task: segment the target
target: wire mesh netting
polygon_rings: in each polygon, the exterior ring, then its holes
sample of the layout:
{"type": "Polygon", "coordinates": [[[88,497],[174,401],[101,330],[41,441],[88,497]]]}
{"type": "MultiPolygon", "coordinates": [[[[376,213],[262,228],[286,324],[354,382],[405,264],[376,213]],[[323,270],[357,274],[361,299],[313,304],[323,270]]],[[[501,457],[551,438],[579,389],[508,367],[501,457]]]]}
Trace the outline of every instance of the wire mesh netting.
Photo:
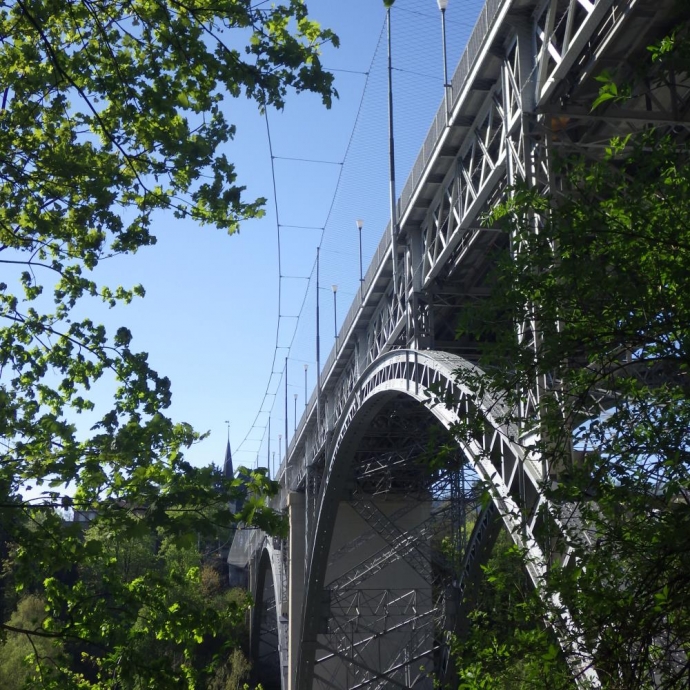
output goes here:
{"type": "MultiPolygon", "coordinates": [[[[346,148],[340,161],[295,160],[280,156],[281,140],[272,142],[279,254],[279,319],[272,371],[266,375],[266,391],[261,409],[237,450],[246,465],[269,466],[273,477],[316,386],[316,306],[317,302],[316,251],[320,247],[319,298],[320,361],[323,368],[352,302],[359,301],[361,234],[362,273],[366,274],[388,224],[390,218],[387,31],[384,22],[361,92],[361,98],[346,148]],[[281,202],[292,193],[306,166],[319,166],[320,175],[332,183],[333,193],[329,199],[314,199],[314,208],[327,208],[324,219],[312,224],[312,215],[304,226],[281,215],[281,202]],[[356,219],[364,221],[360,234],[356,219]]],[[[398,0],[391,10],[396,194],[405,203],[424,164],[430,139],[435,142],[439,109],[444,93],[440,13],[433,2],[421,3],[417,0],[398,0]]],[[[458,89],[469,64],[467,56],[460,58],[473,30],[484,33],[501,0],[490,0],[485,7],[480,0],[458,0],[447,14],[447,54],[450,69],[460,61],[452,82],[458,89]]],[[[267,115],[269,137],[273,114],[267,115]]]]}

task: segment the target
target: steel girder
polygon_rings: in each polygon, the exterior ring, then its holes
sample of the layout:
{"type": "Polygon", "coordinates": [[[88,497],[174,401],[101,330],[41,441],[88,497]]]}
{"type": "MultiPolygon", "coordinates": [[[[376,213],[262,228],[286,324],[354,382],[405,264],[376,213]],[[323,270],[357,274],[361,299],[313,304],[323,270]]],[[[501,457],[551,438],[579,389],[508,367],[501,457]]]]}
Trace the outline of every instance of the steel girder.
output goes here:
{"type": "MultiPolygon", "coordinates": [[[[321,618],[329,544],[343,488],[351,472],[354,453],[367,429],[388,400],[399,394],[412,398],[422,405],[439,396],[444,403],[430,406],[430,411],[446,429],[480,413],[487,423],[485,431],[461,448],[466,459],[490,489],[495,505],[512,537],[527,553],[527,570],[536,588],[542,590],[549,554],[535,536],[548,508],[539,492],[539,484],[544,478],[540,464],[525,455],[516,442],[518,430],[501,424],[500,420],[504,412],[500,403],[487,397],[478,399],[456,379],[455,372],[459,369],[477,370],[472,365],[456,356],[437,352],[395,351],[383,356],[366,370],[350,396],[334,433],[325,468],[308,568],[303,621],[301,652],[297,678],[299,687],[312,687],[319,662],[331,657],[317,657],[318,639],[318,622],[321,618]]],[[[556,631],[567,631],[563,638],[567,656],[579,678],[596,684],[596,674],[588,667],[589,656],[578,644],[573,624],[558,599],[549,602],[562,616],[556,631]]],[[[405,665],[398,663],[389,668],[366,669],[366,664],[348,656],[345,649],[347,638],[340,624],[341,640],[327,647],[328,654],[336,654],[369,674],[367,684],[382,675],[390,682],[393,667],[399,675],[405,671],[405,665]]],[[[465,556],[465,572],[471,571],[473,554],[478,554],[482,536],[486,533],[487,519],[484,515],[478,522],[465,556]]],[[[388,535],[388,544],[400,538],[399,557],[404,558],[418,550],[409,545],[413,535],[396,534],[388,535]]],[[[426,653],[430,658],[438,651],[440,644],[437,636],[431,635],[424,638],[426,653]]],[[[406,624],[411,625],[417,620],[413,616],[406,624]]],[[[435,602],[430,608],[436,613],[438,608],[435,602]]],[[[380,631],[375,635],[384,636],[386,631],[380,631]]]]}
{"type": "MultiPolygon", "coordinates": [[[[390,351],[412,343],[417,350],[441,342],[472,359],[472,343],[452,343],[452,316],[469,300],[481,299],[492,289],[486,278],[492,246],[509,244],[510,238],[482,225],[482,215],[507,195],[509,187],[520,180],[545,193],[557,191],[551,159],[556,149],[570,149],[596,157],[609,137],[634,132],[650,124],[673,128],[678,137],[688,137],[689,94],[676,84],[664,86],[637,85],[626,107],[608,106],[592,114],[589,109],[599,84],[592,78],[602,63],[622,65],[662,27],[672,0],[490,0],[479,22],[485,22],[485,35],[473,37],[462,76],[454,81],[451,116],[436,120],[413,172],[416,186],[405,192],[400,207],[400,253],[393,258],[385,237],[368,272],[362,304],[341,335],[338,357],[329,357],[322,379],[322,425],[316,425],[315,396],[290,446],[288,464],[281,469],[282,498],[274,504],[280,509],[288,489],[307,491],[307,555],[313,565],[327,560],[323,531],[329,506],[322,499],[346,474],[334,473],[333,459],[349,441],[338,433],[345,428],[351,437],[363,436],[387,400],[400,393],[420,402],[418,391],[432,382],[444,386],[451,402],[444,413],[439,405],[433,412],[444,425],[483,405],[453,388],[453,382],[419,354],[390,351]],[[396,284],[390,278],[391,261],[396,261],[396,284]]],[[[463,450],[479,474],[493,486],[497,502],[489,507],[466,542],[458,589],[475,573],[497,512],[531,552],[531,577],[538,582],[549,555],[535,537],[543,511],[537,488],[546,473],[537,460],[519,455],[511,441],[519,436],[520,430],[499,427],[463,450]]],[[[412,467],[415,457],[393,459],[390,448],[371,455],[363,481],[384,491],[402,467],[412,467]]],[[[376,681],[360,658],[347,663],[360,667],[358,684],[395,683],[406,663],[400,659],[376,681]]],[[[549,383],[543,379],[523,394],[524,417],[538,413],[540,393],[549,383]]],[[[556,511],[564,532],[586,535],[574,511],[556,511]]],[[[377,568],[385,557],[404,560],[411,551],[404,545],[361,563],[361,567],[377,568]]],[[[537,346],[538,323],[519,324],[518,336],[537,346]]],[[[380,535],[371,525],[350,550],[380,535]]],[[[300,685],[313,675],[301,660],[300,685]]],[[[309,573],[311,593],[319,584],[317,569],[309,573]]],[[[351,657],[337,644],[332,653],[345,661],[351,657]]],[[[424,550],[425,539],[420,536],[413,548],[424,550]]],[[[310,626],[308,603],[304,625],[310,626]]],[[[307,645],[303,657],[315,651],[307,645]]],[[[532,218],[536,231],[540,219],[532,218]]]]}

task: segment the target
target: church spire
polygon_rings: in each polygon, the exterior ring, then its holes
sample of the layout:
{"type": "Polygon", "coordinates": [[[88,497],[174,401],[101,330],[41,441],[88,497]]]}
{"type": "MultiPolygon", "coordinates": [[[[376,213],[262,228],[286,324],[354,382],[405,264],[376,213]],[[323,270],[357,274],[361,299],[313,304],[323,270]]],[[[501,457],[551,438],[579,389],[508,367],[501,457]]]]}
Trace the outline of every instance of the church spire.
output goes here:
{"type": "Polygon", "coordinates": [[[225,477],[232,479],[234,476],[234,471],[232,459],[232,455],[230,441],[228,438],[225,455],[223,472],[225,477]]]}
{"type": "Polygon", "coordinates": [[[234,476],[234,470],[232,460],[232,455],[230,443],[230,422],[226,420],[227,428],[227,443],[223,471],[225,477],[232,479],[234,476]]]}

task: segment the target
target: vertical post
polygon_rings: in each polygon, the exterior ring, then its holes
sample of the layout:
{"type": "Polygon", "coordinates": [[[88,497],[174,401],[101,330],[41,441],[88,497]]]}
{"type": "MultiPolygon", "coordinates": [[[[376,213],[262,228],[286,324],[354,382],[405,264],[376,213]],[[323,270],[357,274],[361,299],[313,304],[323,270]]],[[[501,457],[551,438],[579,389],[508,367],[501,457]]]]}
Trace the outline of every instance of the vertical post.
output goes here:
{"type": "Polygon", "coordinates": [[[336,355],[338,351],[338,343],[337,320],[337,291],[338,287],[335,283],[332,286],[334,305],[334,336],[336,355]]]}
{"type": "Polygon", "coordinates": [[[278,437],[278,444],[279,462],[280,460],[280,456],[282,452],[282,434],[279,434],[278,437]]]}
{"type": "Polygon", "coordinates": [[[289,559],[288,630],[288,690],[297,690],[296,680],[301,638],[303,595],[305,578],[305,540],[306,526],[305,493],[290,492],[288,496],[289,542],[289,559]]]}
{"type": "Polygon", "coordinates": [[[387,35],[388,57],[388,103],[389,147],[389,175],[391,242],[393,283],[394,289],[393,293],[395,297],[397,289],[397,239],[398,229],[396,200],[394,142],[392,64],[391,18],[391,9],[389,5],[387,9],[387,35]]]}
{"type": "Polygon", "coordinates": [[[287,464],[288,438],[288,358],[286,355],[285,362],[285,458],[287,464]]]}
{"type": "Polygon", "coordinates": [[[294,392],[294,433],[296,433],[296,425],[297,411],[296,413],[297,407],[297,402],[298,394],[294,392]]]}
{"type": "Polygon", "coordinates": [[[272,461],[273,475],[275,478],[275,451],[273,451],[272,456],[272,461]]]}
{"type": "Polygon", "coordinates": [[[307,397],[307,380],[308,368],[308,364],[304,363],[304,400],[305,410],[306,410],[308,402],[307,397]]]}
{"type": "Polygon", "coordinates": [[[441,13],[442,33],[443,65],[444,83],[444,99],[446,119],[446,126],[450,125],[449,124],[450,111],[449,94],[450,85],[448,81],[447,56],[446,25],[446,19],[445,15],[448,3],[448,0],[436,0],[441,13]]]}
{"type": "Polygon", "coordinates": [[[321,395],[320,376],[320,326],[319,301],[320,279],[319,274],[320,252],[320,247],[317,247],[316,268],[316,374],[317,380],[316,384],[317,388],[317,437],[318,439],[319,430],[322,424],[321,395]]]}
{"type": "Polygon", "coordinates": [[[359,219],[355,221],[358,230],[359,240],[359,253],[360,293],[360,301],[363,301],[363,272],[362,249],[362,236],[363,220],[359,219]]]}
{"type": "Polygon", "coordinates": [[[273,475],[271,473],[270,460],[270,456],[271,450],[270,452],[271,442],[271,418],[269,415],[268,424],[268,433],[267,456],[267,466],[270,479],[273,475]]]}

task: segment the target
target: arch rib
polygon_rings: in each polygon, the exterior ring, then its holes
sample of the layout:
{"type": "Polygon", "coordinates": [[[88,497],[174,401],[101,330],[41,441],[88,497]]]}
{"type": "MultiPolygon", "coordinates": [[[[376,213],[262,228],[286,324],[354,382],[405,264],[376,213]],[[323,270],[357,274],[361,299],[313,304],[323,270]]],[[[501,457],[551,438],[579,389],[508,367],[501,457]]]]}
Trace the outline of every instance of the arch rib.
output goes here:
{"type": "MultiPolygon", "coordinates": [[[[317,514],[307,572],[301,630],[302,635],[297,674],[297,688],[310,688],[313,681],[320,598],[324,582],[329,546],[339,500],[349,472],[352,453],[371,422],[387,401],[399,394],[410,396],[427,407],[446,429],[451,429],[471,413],[479,412],[489,425],[483,436],[460,445],[465,456],[490,489],[493,501],[512,538],[526,553],[526,569],[534,585],[543,596],[549,610],[554,612],[552,622],[579,687],[599,687],[598,678],[572,619],[558,596],[544,596],[547,560],[533,533],[537,510],[544,502],[540,495],[541,469],[516,443],[518,430],[500,423],[506,408],[486,394],[481,400],[456,379],[455,371],[462,370],[482,374],[477,367],[458,356],[442,352],[407,350],[397,350],[382,355],[365,370],[348,397],[334,430],[326,461],[317,507],[317,514]]],[[[474,545],[486,529],[485,520],[479,520],[468,548],[468,556],[475,551],[474,545]]]]}
{"type": "Polygon", "coordinates": [[[255,660],[262,661],[261,645],[267,643],[266,637],[275,635],[275,640],[268,640],[268,645],[273,651],[273,644],[276,644],[275,652],[278,658],[271,661],[278,664],[280,677],[280,685],[283,690],[287,690],[288,684],[287,674],[288,664],[288,637],[287,622],[281,612],[283,608],[282,595],[283,590],[282,581],[286,574],[282,572],[281,554],[280,550],[275,548],[272,539],[267,536],[264,540],[263,546],[256,554],[256,584],[254,588],[256,595],[252,617],[251,640],[252,652],[251,656],[255,660]],[[266,601],[265,596],[267,591],[271,593],[272,601],[266,601]],[[274,611],[275,621],[271,612],[266,610],[269,605],[274,611]],[[267,578],[271,586],[266,587],[267,578]],[[276,628],[264,626],[274,624],[276,628]]]}

